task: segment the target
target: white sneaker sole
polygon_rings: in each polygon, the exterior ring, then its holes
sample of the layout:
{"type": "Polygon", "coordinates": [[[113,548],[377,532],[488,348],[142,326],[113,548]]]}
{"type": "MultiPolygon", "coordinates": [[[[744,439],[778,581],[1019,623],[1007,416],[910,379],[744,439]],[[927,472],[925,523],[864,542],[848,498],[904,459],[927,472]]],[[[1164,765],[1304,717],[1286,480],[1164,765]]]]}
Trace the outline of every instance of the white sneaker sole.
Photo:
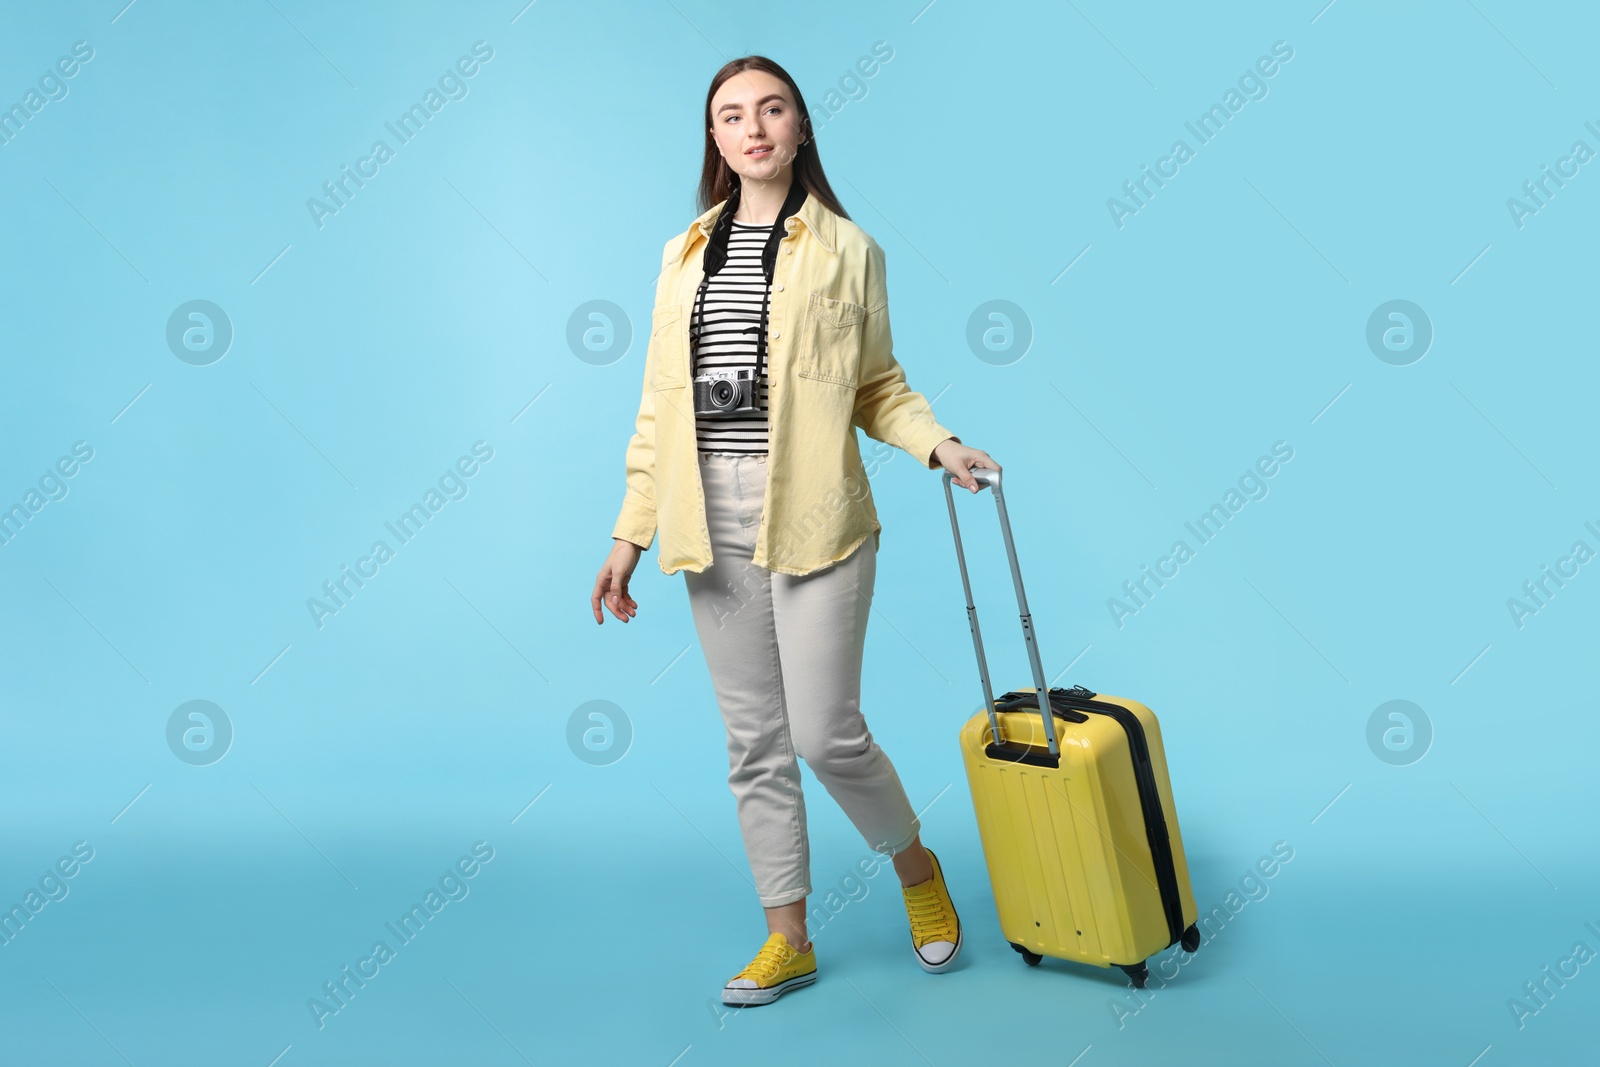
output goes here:
{"type": "Polygon", "coordinates": [[[760,988],[723,987],[722,1001],[725,1005],[736,1006],[760,1005],[770,1003],[787,991],[814,983],[818,972],[813,971],[806,974],[796,976],[770,987],[760,988]]]}

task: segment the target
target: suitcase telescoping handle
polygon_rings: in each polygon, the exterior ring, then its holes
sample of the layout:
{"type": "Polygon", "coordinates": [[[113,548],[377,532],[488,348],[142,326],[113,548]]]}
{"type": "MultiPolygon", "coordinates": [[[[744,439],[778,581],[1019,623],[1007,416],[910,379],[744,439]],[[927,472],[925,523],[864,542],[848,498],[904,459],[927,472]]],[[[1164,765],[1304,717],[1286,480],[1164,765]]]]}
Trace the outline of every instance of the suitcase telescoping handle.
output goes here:
{"type": "MultiPolygon", "coordinates": [[[[1059,758],[1059,747],[1050,708],[1049,694],[1026,597],[1001,486],[1001,471],[987,468],[972,468],[969,472],[980,484],[992,487],[1017,596],[1021,622],[1051,756],[1059,758]]],[[[948,469],[942,475],[966,600],[966,608],[994,744],[1002,743],[987,665],[958,523],[951,484],[955,476],[948,469]]]]}

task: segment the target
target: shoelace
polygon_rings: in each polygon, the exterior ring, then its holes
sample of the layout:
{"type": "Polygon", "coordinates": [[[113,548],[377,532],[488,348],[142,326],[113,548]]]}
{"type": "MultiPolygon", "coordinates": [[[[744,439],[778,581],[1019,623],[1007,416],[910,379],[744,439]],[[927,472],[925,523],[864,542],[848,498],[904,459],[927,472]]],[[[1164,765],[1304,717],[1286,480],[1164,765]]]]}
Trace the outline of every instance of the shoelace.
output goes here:
{"type": "Polygon", "coordinates": [[[954,941],[955,933],[950,914],[944,907],[932,884],[922,887],[905,887],[904,892],[913,935],[918,945],[940,939],[954,941]]]}
{"type": "Polygon", "coordinates": [[[763,946],[754,959],[737,977],[747,977],[771,980],[793,952],[778,942],[773,942],[763,946]]]}

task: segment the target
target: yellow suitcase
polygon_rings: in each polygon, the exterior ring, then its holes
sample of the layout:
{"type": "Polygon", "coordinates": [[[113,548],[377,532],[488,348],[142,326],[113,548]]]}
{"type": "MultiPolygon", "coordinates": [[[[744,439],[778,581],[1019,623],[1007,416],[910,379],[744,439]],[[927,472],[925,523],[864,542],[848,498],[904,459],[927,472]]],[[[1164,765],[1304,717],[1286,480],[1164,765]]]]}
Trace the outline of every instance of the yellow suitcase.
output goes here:
{"type": "Polygon", "coordinates": [[[1146,985],[1148,958],[1177,942],[1190,953],[1199,947],[1198,910],[1190,884],[1158,723],[1151,709],[1132,699],[1095,693],[1081,686],[1048,688],[1051,715],[1041,713],[1037,694],[1047,689],[997,470],[973,469],[981,485],[993,487],[1035,684],[993,697],[951,489],[952,473],[944,472],[944,483],[985,703],[960,731],[960,744],[1002,933],[1031,966],[1045,955],[1104,967],[1119,966],[1137,988],[1146,985]]]}

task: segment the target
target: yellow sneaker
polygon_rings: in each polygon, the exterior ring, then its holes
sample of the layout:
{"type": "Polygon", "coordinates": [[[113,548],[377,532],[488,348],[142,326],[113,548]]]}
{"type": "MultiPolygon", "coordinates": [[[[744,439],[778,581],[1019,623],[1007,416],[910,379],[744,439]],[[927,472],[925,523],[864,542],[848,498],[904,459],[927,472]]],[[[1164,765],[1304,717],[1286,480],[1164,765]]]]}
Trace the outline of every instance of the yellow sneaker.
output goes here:
{"type": "Polygon", "coordinates": [[[913,946],[917,960],[925,971],[936,973],[951,969],[962,944],[963,934],[958,915],[946,887],[939,862],[931,849],[926,849],[933,866],[933,875],[928,881],[909,887],[902,887],[910,923],[913,946]]]}
{"type": "Polygon", "coordinates": [[[722,1003],[729,1005],[756,1005],[770,1003],[785,992],[815,982],[817,969],[813,943],[806,953],[798,953],[782,933],[773,932],[750,964],[727,982],[722,991],[722,1003]]]}

